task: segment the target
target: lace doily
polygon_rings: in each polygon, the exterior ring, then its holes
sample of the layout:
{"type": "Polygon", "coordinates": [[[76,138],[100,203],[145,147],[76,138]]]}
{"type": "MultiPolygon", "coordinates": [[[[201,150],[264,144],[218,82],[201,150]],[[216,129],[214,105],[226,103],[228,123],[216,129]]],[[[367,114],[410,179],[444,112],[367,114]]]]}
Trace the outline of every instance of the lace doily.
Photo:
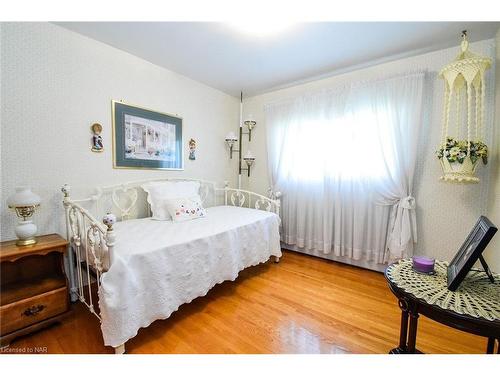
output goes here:
{"type": "Polygon", "coordinates": [[[469,315],[478,318],[483,318],[491,321],[496,320],[500,320],[500,275],[494,273],[495,283],[491,283],[487,276],[484,272],[471,271],[462,282],[456,291],[453,292],[447,289],[447,262],[436,261],[435,266],[435,274],[431,275],[422,274],[415,272],[412,268],[412,259],[403,259],[396,263],[389,266],[386,273],[388,278],[392,282],[398,287],[418,298],[423,300],[429,304],[436,305],[441,308],[450,310],[463,315],[469,315]]]}

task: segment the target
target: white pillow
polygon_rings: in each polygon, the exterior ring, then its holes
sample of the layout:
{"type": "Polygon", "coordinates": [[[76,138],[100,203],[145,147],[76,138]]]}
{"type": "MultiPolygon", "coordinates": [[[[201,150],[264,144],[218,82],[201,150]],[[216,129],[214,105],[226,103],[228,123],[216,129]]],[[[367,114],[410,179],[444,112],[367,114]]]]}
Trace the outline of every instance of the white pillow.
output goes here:
{"type": "Polygon", "coordinates": [[[195,196],[199,196],[200,183],[196,181],[160,181],[156,182],[151,182],[144,184],[141,187],[147,192],[147,200],[151,207],[152,214],[152,218],[158,220],[168,220],[172,219],[164,203],[167,200],[181,198],[186,198],[195,196]]]}
{"type": "Polygon", "coordinates": [[[178,222],[196,219],[201,218],[206,216],[206,212],[202,205],[199,195],[186,198],[178,198],[172,199],[165,201],[165,205],[174,222],[178,222]]]}

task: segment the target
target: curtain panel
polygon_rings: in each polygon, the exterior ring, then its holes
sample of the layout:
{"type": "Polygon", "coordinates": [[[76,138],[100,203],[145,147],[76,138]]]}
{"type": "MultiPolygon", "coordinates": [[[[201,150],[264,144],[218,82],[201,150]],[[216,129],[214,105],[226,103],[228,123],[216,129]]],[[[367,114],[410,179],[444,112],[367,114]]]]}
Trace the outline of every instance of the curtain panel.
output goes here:
{"type": "Polygon", "coordinates": [[[423,94],[425,72],[417,72],[387,79],[353,84],[298,97],[265,106],[267,137],[269,179],[272,191],[282,191],[282,241],[287,244],[353,258],[381,263],[411,255],[417,238],[415,214],[415,200],[412,195],[413,177],[415,169],[419,131],[421,127],[423,94]]]}

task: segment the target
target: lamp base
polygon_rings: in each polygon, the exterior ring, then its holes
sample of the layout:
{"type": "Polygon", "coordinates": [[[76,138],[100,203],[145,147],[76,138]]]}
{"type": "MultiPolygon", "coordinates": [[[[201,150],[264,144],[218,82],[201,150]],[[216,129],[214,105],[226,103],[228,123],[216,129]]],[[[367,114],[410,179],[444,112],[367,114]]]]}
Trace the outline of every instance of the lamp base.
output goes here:
{"type": "Polygon", "coordinates": [[[33,238],[21,239],[17,240],[16,243],[17,246],[27,246],[36,244],[37,242],[36,238],[32,237],[33,238]]]}
{"type": "Polygon", "coordinates": [[[18,238],[16,245],[19,246],[26,246],[35,244],[37,242],[35,236],[37,232],[37,228],[35,224],[30,220],[19,221],[15,229],[15,233],[18,238]]]}

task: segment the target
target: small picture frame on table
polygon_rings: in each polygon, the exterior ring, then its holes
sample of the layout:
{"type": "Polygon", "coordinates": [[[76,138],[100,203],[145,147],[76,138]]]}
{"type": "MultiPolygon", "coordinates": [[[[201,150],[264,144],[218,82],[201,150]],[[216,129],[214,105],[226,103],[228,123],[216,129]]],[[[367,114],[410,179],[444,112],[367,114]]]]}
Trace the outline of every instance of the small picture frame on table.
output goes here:
{"type": "Polygon", "coordinates": [[[448,290],[455,291],[476,262],[480,261],[486,273],[493,283],[494,279],[482,255],[482,253],[498,229],[491,222],[486,216],[480,216],[473,228],[455,256],[450,263],[447,269],[447,276],[448,290]]]}
{"type": "Polygon", "coordinates": [[[182,118],[175,115],[160,112],[112,100],[113,139],[113,166],[117,168],[183,170],[182,118]]]}

